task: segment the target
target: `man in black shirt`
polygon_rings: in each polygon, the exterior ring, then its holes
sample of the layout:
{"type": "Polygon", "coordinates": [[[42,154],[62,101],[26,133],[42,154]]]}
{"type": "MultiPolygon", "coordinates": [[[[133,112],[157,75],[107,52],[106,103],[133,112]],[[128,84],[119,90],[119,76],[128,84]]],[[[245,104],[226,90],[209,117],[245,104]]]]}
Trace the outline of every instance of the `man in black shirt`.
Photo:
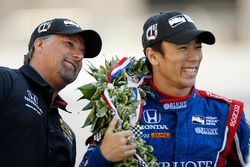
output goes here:
{"type": "Polygon", "coordinates": [[[75,137],[73,132],[60,116],[58,109],[66,110],[66,104],[58,94],[63,88],[75,80],[82,66],[82,58],[91,58],[97,56],[100,52],[102,43],[99,34],[93,30],[86,30],[81,28],[78,24],[71,20],[62,18],[56,18],[42,23],[38,25],[32,34],[28,47],[29,51],[24,60],[24,65],[18,69],[12,69],[5,67],[0,67],[0,167],[74,167],[76,151],[75,137]]]}

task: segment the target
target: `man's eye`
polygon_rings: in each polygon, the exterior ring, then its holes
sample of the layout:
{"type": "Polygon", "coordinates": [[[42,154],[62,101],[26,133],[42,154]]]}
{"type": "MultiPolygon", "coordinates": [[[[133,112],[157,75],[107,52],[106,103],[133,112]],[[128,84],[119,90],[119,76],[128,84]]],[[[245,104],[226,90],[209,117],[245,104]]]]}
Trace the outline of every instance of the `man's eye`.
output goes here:
{"type": "Polygon", "coordinates": [[[69,41],[67,41],[67,43],[69,46],[73,46],[73,42],[69,41]]]}
{"type": "Polygon", "coordinates": [[[180,50],[186,50],[188,48],[185,46],[181,46],[177,48],[180,50]]]}
{"type": "Polygon", "coordinates": [[[69,47],[74,47],[74,43],[73,42],[69,40],[65,40],[64,43],[69,47]]]}

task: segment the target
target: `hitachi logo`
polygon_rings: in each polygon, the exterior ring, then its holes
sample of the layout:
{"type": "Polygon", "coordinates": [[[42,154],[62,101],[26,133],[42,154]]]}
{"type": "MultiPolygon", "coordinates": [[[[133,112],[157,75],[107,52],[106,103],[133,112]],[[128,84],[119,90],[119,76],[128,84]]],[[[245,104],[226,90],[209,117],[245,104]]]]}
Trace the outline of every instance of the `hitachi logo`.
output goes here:
{"type": "Polygon", "coordinates": [[[163,129],[167,130],[169,128],[165,125],[143,125],[142,124],[141,129],[163,129]]]}
{"type": "Polygon", "coordinates": [[[159,162],[160,167],[212,167],[213,162],[211,161],[186,161],[182,162],[159,162]]]}
{"type": "Polygon", "coordinates": [[[163,106],[165,110],[174,109],[183,109],[187,107],[187,101],[182,101],[180,102],[167,103],[166,102],[163,106]]]}

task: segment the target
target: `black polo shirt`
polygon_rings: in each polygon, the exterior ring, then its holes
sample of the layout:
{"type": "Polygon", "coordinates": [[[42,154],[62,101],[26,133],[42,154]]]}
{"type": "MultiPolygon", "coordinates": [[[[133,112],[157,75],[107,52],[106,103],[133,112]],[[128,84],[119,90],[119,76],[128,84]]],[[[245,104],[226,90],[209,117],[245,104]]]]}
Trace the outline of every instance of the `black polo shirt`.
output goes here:
{"type": "Polygon", "coordinates": [[[0,67],[0,166],[3,167],[73,167],[75,163],[76,150],[75,145],[75,137],[73,132],[63,120],[59,114],[58,109],[65,110],[66,104],[58,95],[52,104],[52,96],[53,90],[41,76],[29,65],[23,65],[20,69],[16,70],[3,67],[0,67]]]}

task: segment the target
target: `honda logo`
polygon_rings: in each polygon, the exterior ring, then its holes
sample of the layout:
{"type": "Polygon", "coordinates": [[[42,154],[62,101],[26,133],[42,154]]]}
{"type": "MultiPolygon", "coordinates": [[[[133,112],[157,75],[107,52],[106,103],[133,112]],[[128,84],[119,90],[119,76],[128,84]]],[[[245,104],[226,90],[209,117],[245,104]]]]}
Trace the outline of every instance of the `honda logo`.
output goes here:
{"type": "Polygon", "coordinates": [[[34,94],[29,90],[27,90],[27,93],[30,100],[37,105],[38,103],[38,99],[36,95],[34,94]]]}
{"type": "Polygon", "coordinates": [[[160,112],[158,112],[154,109],[147,109],[149,110],[144,110],[143,115],[143,117],[146,123],[151,124],[155,124],[160,122],[161,120],[161,116],[160,112]]]}

